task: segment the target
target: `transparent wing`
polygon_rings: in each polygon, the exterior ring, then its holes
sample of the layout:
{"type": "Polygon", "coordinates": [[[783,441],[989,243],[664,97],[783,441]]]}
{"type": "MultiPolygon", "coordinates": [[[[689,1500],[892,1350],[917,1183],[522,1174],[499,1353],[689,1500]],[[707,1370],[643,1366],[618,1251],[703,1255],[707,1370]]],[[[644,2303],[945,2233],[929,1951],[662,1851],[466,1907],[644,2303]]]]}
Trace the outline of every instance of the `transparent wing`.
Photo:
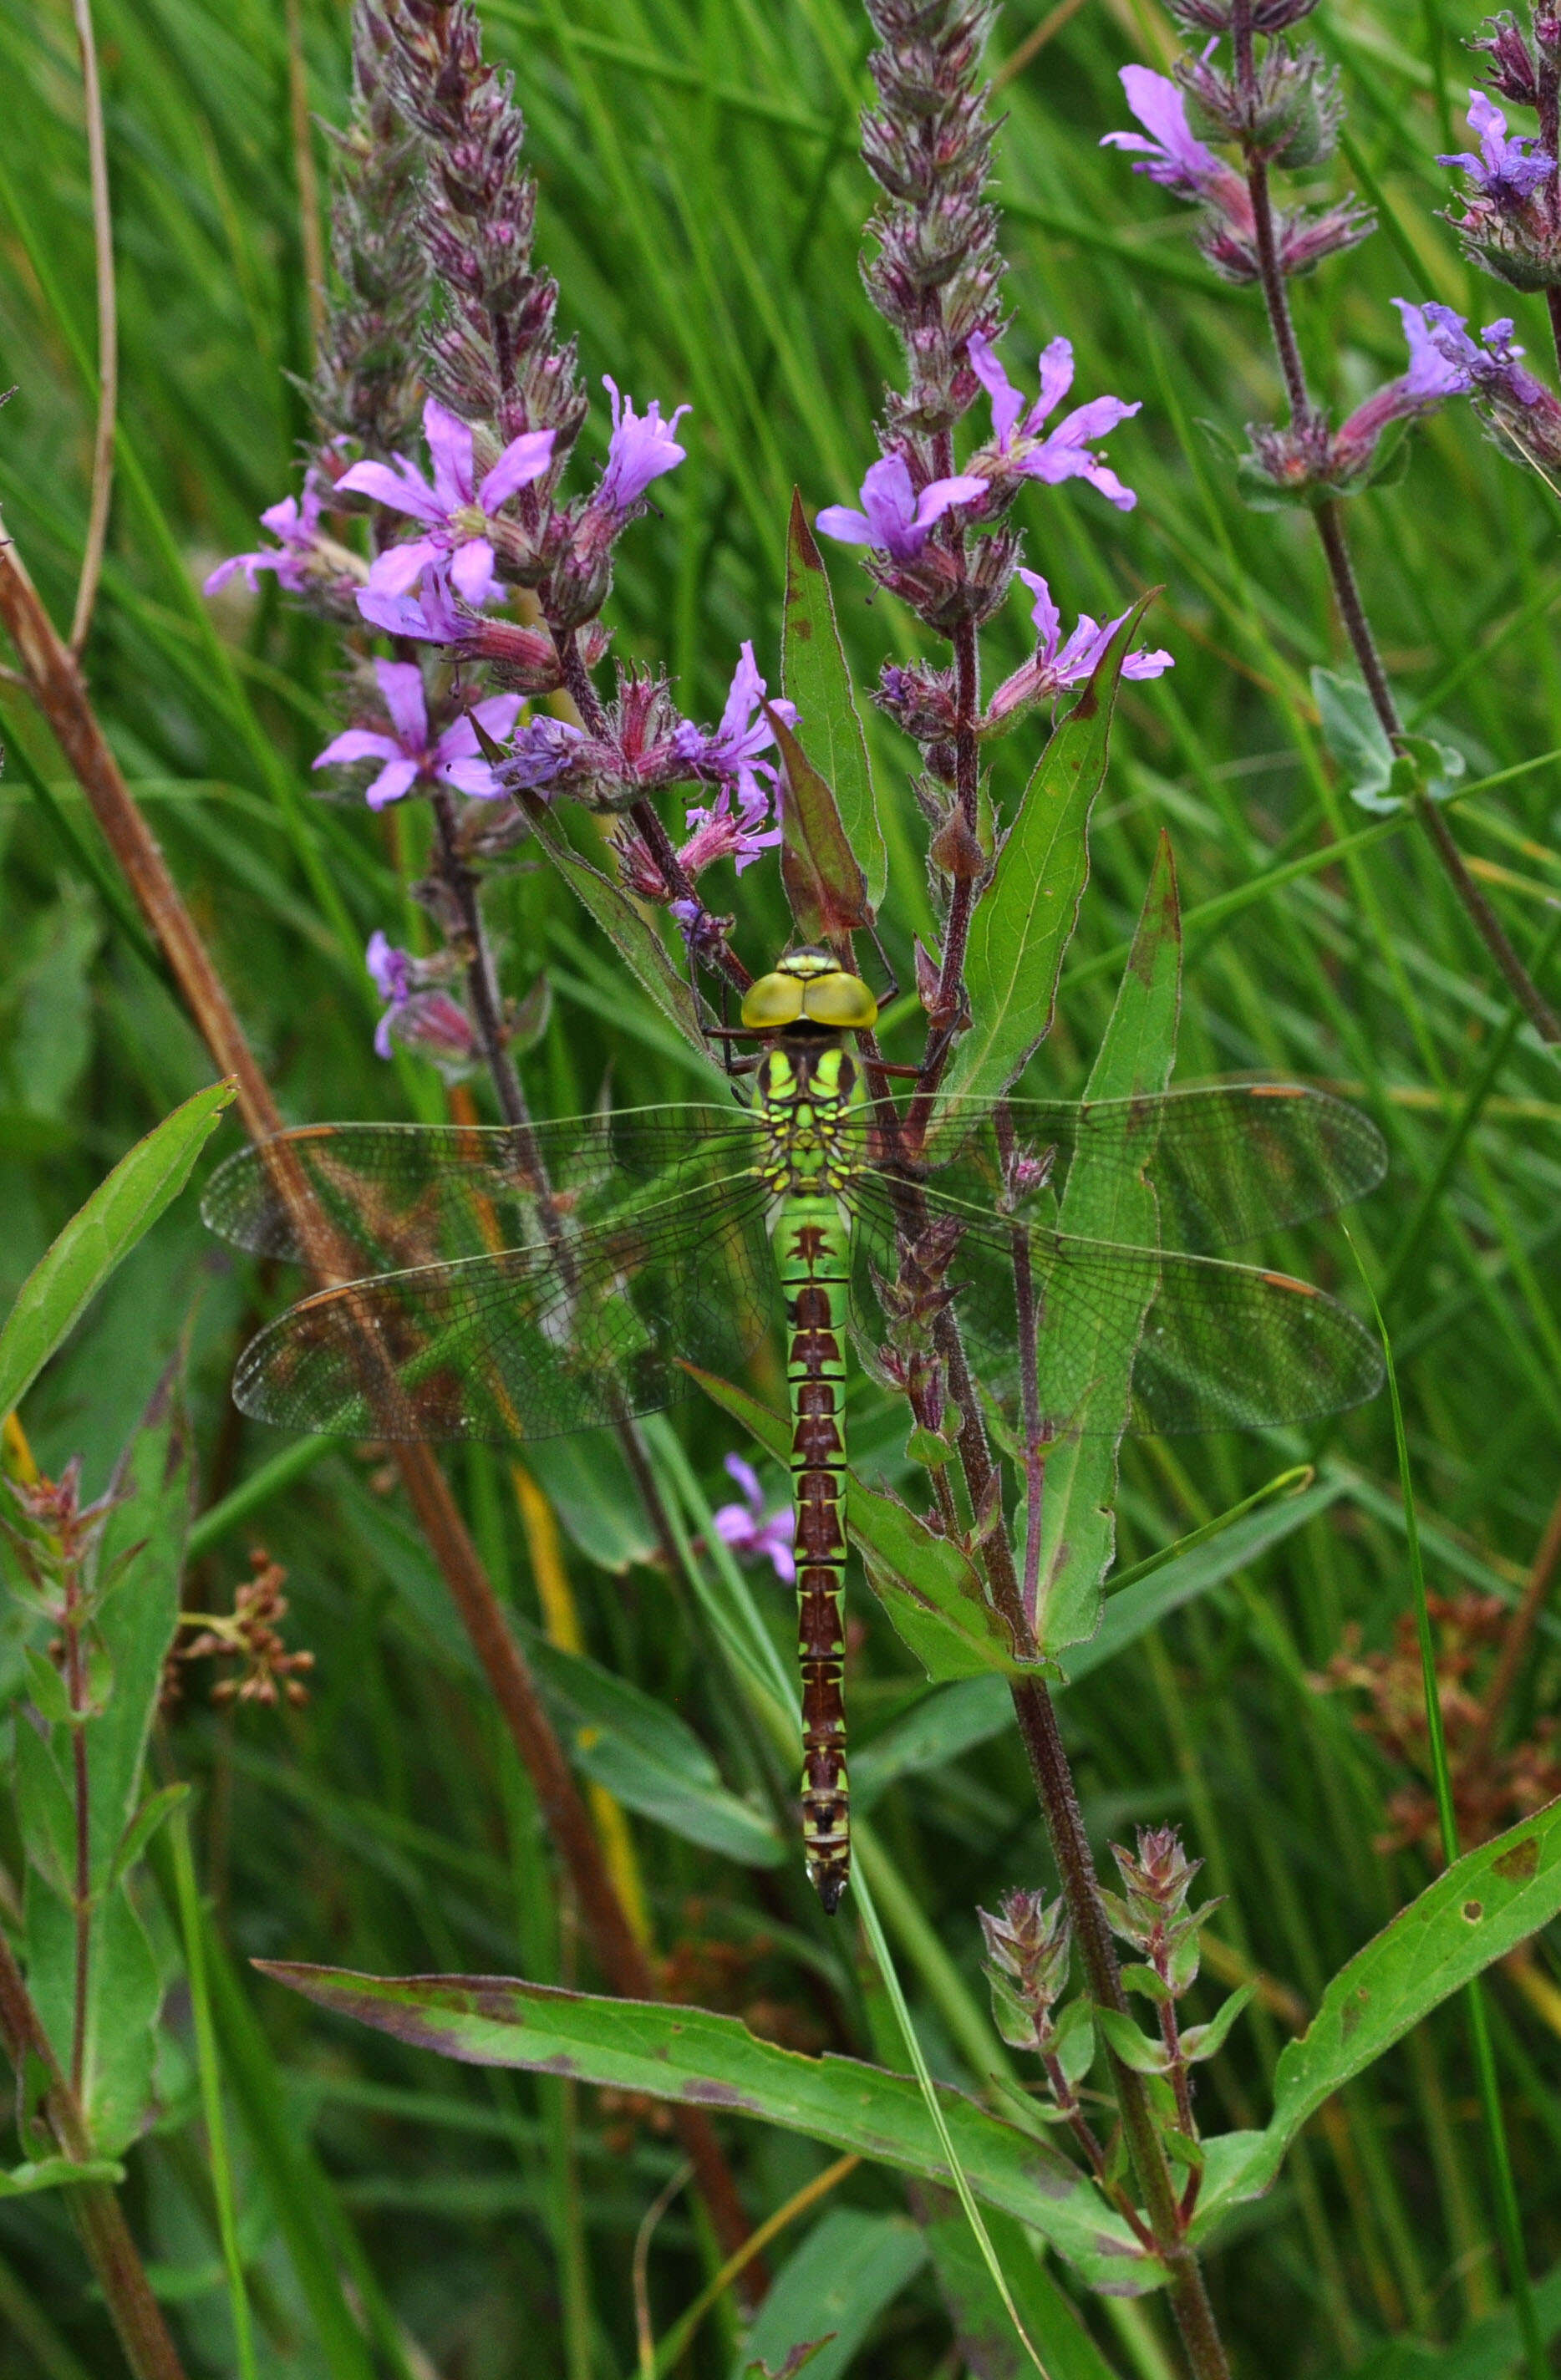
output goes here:
{"type": "Polygon", "coordinates": [[[978,1379],[1006,1405],[1017,1404],[1020,1384],[1019,1269],[1027,1265],[1040,1320],[1038,1392],[1042,1417],[1060,1428],[1116,1429],[1120,1407],[1092,1419],[1089,1391],[1130,1351],[1132,1355],[1129,1428],[1150,1435],[1272,1427],[1312,1419],[1364,1402],[1382,1385],[1382,1362],[1376,1342],[1356,1318],[1326,1294],[1288,1276],[1196,1256],[1094,1243],[1018,1220],[1007,1225],[923,1187],[906,1195],[880,1177],[864,1177],[848,1195],[857,1231],[853,1295],[857,1327],[871,1342],[888,1338],[872,1277],[895,1279],[905,1230],[941,1220],[958,1238],[945,1276],[960,1333],[978,1379]]]}
{"type": "MultiPolygon", "coordinates": [[[[1378,1184],[1387,1168],[1386,1148],[1371,1119],[1337,1098],[1303,1086],[1258,1085],[1193,1087],[1148,1099],[1072,1103],[1012,1099],[1006,1104],[1015,1144],[1035,1157],[1055,1149],[1051,1187],[1060,1188],[1071,1166],[1146,1172],[1157,1194],[1162,1244],[1206,1253],[1350,1204],[1378,1184]]],[[[1001,1204],[1004,1175],[998,1154],[998,1102],[952,1101],[941,1112],[929,1142],[929,1179],[943,1195],[986,1211],[1001,1204]]],[[[865,1162],[880,1154],[869,1119],[861,1123],[865,1162]]]]}
{"type": "Polygon", "coordinates": [[[263,1256],[307,1261],[295,1220],[298,1186],[308,1190],[353,1271],[399,1269],[538,1245],[556,1233],[557,1219],[599,1222],[631,1203],[674,1196],[741,1170],[753,1148],[753,1129],[740,1109],[689,1105],[615,1111],[514,1128],[355,1123],[305,1126],[238,1153],[216,1172],[201,1208],[209,1228],[232,1243],[263,1256]]]}
{"type": "Polygon", "coordinates": [[[728,1376],[746,1360],[768,1327],[775,1293],[761,1183],[744,1173],[668,1202],[651,1203],[592,1231],[568,1229],[561,1240],[383,1274],[307,1297],[260,1333],[241,1356],[233,1393],[243,1411],[291,1428],[384,1439],[524,1439],[573,1432],[662,1407],[689,1392],[679,1357],[728,1376]]]}

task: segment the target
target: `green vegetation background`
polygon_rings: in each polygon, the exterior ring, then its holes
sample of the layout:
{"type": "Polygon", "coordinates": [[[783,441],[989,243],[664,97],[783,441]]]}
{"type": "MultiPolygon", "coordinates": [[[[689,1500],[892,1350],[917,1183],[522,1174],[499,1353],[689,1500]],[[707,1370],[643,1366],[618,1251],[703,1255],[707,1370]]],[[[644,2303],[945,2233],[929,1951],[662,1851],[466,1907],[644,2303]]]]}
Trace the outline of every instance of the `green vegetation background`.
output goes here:
{"type": "MultiPolygon", "coordinates": [[[[1138,510],[1125,517],[1076,486],[1023,502],[1030,565],[1045,569],[1070,622],[1164,581],[1150,626],[1172,676],[1125,694],[1059,1021],[1028,1087],[1081,1087],[1163,823],[1189,919],[1180,1080],[1231,1069],[1300,1075],[1346,1089],[1375,1115],[1394,1170],[1353,1228],[1389,1286],[1434,1588],[1512,1601],[1556,1489],[1561,1085],[1523,1035],[1486,1066],[1507,1011],[1490,970],[1419,840],[1397,832],[1325,868],[1264,875],[1368,823],[1333,784],[1307,689],[1310,668],[1340,659],[1317,554],[1303,519],[1245,511],[1200,422],[1239,435],[1277,408],[1258,300],[1204,271],[1183,213],[1095,145],[1125,118],[1116,70],[1135,55],[1163,66],[1168,19],[1139,0],[1088,0],[1005,87],[999,153],[1019,363],[1059,330],[1074,341],[1081,391],[1143,398],[1112,445],[1138,510]]],[[[252,1537],[288,1566],[292,1638],[315,1653],[312,1701],[296,1714],[220,1716],[192,1676],[175,1753],[202,1790],[196,1833],[235,1981],[222,2000],[242,2238],[267,2373],[331,2374],[284,2242],[296,2176],[278,2143],[309,2142],[315,2220],[334,2255],[350,2228],[397,2325],[409,2370],[496,2379],[631,2368],[628,2285],[635,2226],[676,2163],[648,2111],[436,2066],[241,1976],[247,1956],[587,1975],[526,1795],[369,1457],[333,1453],[199,1567],[192,1599],[225,1609],[252,1537]],[[561,2274],[583,2281],[584,2328],[566,2340],[561,2274]]],[[[375,927],[411,941],[420,821],[313,800],[308,764],[335,727],[331,638],[281,601],[197,592],[291,484],[310,340],[283,0],[99,0],[122,322],[121,433],[114,529],[87,665],[100,714],[211,938],[290,1119],[436,1115],[439,1086],[417,1066],[381,1064],[361,945],[375,927]]],[[[491,50],[515,67],[539,183],[538,243],[590,382],[693,405],[689,460],[627,541],[612,610],[619,652],[673,673],[683,708],[717,711],[739,641],[774,663],[786,504],[850,499],[892,357],[854,265],[869,187],[853,155],[866,27],[846,0],[484,0],[491,50]]],[[[1147,1444],[1123,1460],[1122,1557],[1133,1560],[1315,1454],[1336,1492],[1274,1549],[1082,1682],[1064,1703],[1096,1842],[1173,1818],[1229,1897],[1214,1932],[1275,1982],[1203,2084],[1220,2126],[1260,2120],[1289,2020],[1428,1874],[1422,1852],[1375,1849],[1403,1779],[1311,1681],[1354,1630],[1382,1648],[1409,1603],[1392,1439],[1385,1402],[1311,1442],[1147,1444]]],[[[1457,2012],[1446,2012],[1339,2102],[1212,2265],[1212,2285],[1240,2368],[1303,2378],[1499,2371],[1422,2360],[1382,2341],[1451,2339],[1499,2305],[1471,2079],[1457,2012]]],[[[211,1069],[81,864],[99,848],[59,757],[7,684],[0,785],[0,1304],[127,1145],[211,1069]],[[35,770],[78,843],[40,809],[35,770]]],[[[1561,744],[1560,595],[1551,494],[1498,458],[1465,407],[1420,431],[1403,482],[1351,508],[1366,601],[1416,723],[1459,746],[1474,779],[1530,764],[1561,744]]],[[[92,428],[93,259],[74,37],[64,0],[0,0],[0,417],[4,516],[58,620],[67,619],[85,524],[92,428]]],[[[1439,298],[1480,321],[1507,310],[1434,212],[1446,182],[1432,153],[1460,145],[1469,20],[1445,0],[1326,0],[1308,30],[1344,69],[1348,182],[1381,207],[1372,243],[1297,290],[1300,331],[1316,389],[1341,410],[1402,367],[1393,296],[1439,298]]],[[[38,1458],[50,1469],[79,1450],[95,1486],[194,1303],[192,1365],[205,1493],[216,1497],[278,1449],[231,1413],[224,1383],[258,1293],[213,1252],[187,1197],[115,1281],[32,1403],[38,1458]]],[[[899,1944],[935,2065],[974,2072],[984,1993],[973,1911],[1046,1871],[1042,1830],[1016,1742],[1004,1735],[893,1787],[875,1814],[900,1898],[899,1944]]],[[[832,1959],[796,1862],[750,1872],[640,1817],[627,1822],[658,1949],[688,1996],[806,2043],[830,2038],[832,1959]]],[[[690,1060],[629,995],[600,940],[546,871],[519,870],[490,897],[517,995],[545,969],[553,1026],[524,1071],[538,1111],[698,1096],[690,1060]]],[[[752,1780],[709,1650],[663,1580],[584,1550],[633,1549],[632,1500],[593,1445],[540,1460],[589,1651],[672,1706],[741,1790],[752,1780]]],[[[236,2369],[188,2060],[188,2007],[171,2003],[165,2123],[133,2157],[132,2206],[198,2370],[236,2369]]],[[[109,2374],[115,2353],[54,2200],[0,2208],[0,2376],[109,2374]]],[[[1559,1998],[1494,1978],[1492,1998],[1520,2189],[1536,2273],[1561,2255],[1559,1998]]],[[[1463,841],[1524,949],[1561,890],[1553,759],[1462,806],[1463,841]]],[[[856,2370],[897,2380],[950,2370],[947,2325],[917,2259],[863,2252],[856,2370]]],[[[504,1464],[485,1451],[453,1459],[492,1574],[528,1620],[537,1585],[504,1464]]],[[[858,1595],[854,1739],[865,1748],[915,1700],[917,1683],[882,1618],[858,1595]]],[[[904,758],[875,730],[891,837],[898,960],[928,914],[904,758]]],[[[866,682],[885,652],[911,650],[911,626],[843,557],[832,565],[848,648],[866,682]]],[[[330,122],[345,108],[346,10],[300,0],[309,104],[330,122]]],[[[730,2132],[756,2210],[780,2204],[826,2157],[783,2137],[730,2132]]],[[[704,2250],[679,2204],[653,2258],[661,2321],[695,2293],[704,2250]]],[[[1090,2315],[1123,2374],[1169,2371],[1164,2315],[1090,2315]]],[[[786,934],[772,869],[754,869],[740,892],[741,945],[761,965],[786,934]]],[[[1557,1631],[1547,1619],[1512,1713],[1516,1741],[1555,1706],[1557,1631]]],[[[676,1422],[712,1496],[732,1442],[703,1408],[676,1422]]],[[[1322,1229],[1277,1256],[1351,1294],[1337,1232],[1322,1229]]],[[[893,2217],[903,2204],[889,2177],[861,2170],[833,2204],[893,2217]]],[[[1019,0],[998,31],[1000,62],[1040,20],[1019,0]]],[[[708,2329],[692,2367],[731,2368],[732,2340],[708,2329]]],[[[1543,368],[1538,301],[1516,302],[1543,368]]]]}

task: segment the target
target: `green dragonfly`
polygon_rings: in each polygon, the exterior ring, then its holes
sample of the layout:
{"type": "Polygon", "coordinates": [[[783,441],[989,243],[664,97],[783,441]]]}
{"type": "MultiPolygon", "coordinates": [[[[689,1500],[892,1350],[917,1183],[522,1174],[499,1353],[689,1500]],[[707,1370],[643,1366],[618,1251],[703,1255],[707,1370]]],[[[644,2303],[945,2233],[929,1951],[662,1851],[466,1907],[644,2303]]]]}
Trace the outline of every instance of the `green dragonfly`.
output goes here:
{"type": "Polygon", "coordinates": [[[743,1366],[784,1309],[803,1694],[805,1859],[826,1909],[836,1908],[850,1872],[842,1694],[846,1354],[851,1341],[880,1378],[906,1378],[906,1331],[935,1351],[956,1334],[958,1360],[1039,1439],[1123,1426],[1122,1402],[1096,1419],[1091,1392],[1107,1352],[1131,1367],[1127,1427],[1159,1433],[1265,1427],[1318,1417],[1369,1398],[1382,1381],[1377,1344],[1349,1312],[1310,1285],[1208,1253],[1353,1201],[1383,1177],[1386,1151],[1371,1122],[1332,1096],[1289,1085],[1215,1086],[1133,1100],[1058,1103],[1020,1099],[945,1104],[918,1143],[906,1112],[866,1099],[849,1037],[877,1021],[872,991],[825,953],[796,951],[750,988],[743,1028],[759,1040],[749,1102],[617,1111],[519,1127],[338,1124],[302,1128],[234,1157],[212,1180],[203,1212],[216,1232],[260,1256],[304,1259],[288,1184],[305,1181],[338,1249],[343,1282],[298,1302],[260,1332],[240,1357],[233,1392],[243,1411],[283,1427],[379,1439],[525,1440],[623,1422],[689,1393],[688,1365],[725,1376],[743,1366]],[[1053,1220],[1059,1169],[1085,1165],[1153,1184],[1164,1247],[1126,1246],[1065,1236],[1053,1220]]]}

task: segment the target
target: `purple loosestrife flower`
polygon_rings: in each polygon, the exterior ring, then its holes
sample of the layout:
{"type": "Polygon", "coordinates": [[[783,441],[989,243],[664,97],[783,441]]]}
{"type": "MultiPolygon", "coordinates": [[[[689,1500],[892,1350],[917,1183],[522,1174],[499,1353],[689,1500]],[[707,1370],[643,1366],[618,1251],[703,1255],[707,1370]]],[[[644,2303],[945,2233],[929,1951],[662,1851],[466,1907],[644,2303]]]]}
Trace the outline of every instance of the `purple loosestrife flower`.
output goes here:
{"type": "MultiPolygon", "coordinates": [[[[767,684],[757,670],[750,640],[743,643],[720,725],[710,734],[684,720],[674,732],[673,744],[680,759],[692,769],[722,780],[715,803],[688,808],[685,821],[694,833],[679,853],[680,861],[691,879],[720,858],[732,856],[739,874],[766,849],[781,842],[781,829],[769,824],[769,788],[760,778],[773,782],[775,771],[757,757],[773,747],[775,737],[763,708],[767,684]]],[[[769,707],[789,727],[796,723],[796,706],[782,698],[769,707]]]]}
{"type": "Polygon", "coordinates": [[[342,492],[362,493],[422,523],[423,533],[407,543],[386,549],[370,566],[369,586],[376,594],[405,595],[431,569],[443,564],[456,592],[477,608],[500,592],[490,530],[492,516],[519,489],[543,476],[550,468],[555,433],[552,430],[526,431],[512,441],[479,482],[475,478],[473,431],[431,396],[424,407],[424,431],[433,469],[432,485],[415,464],[397,455],[393,467],[369,460],[353,466],[337,484],[342,492]]]}
{"type": "Polygon", "coordinates": [[[745,1501],[720,1506],[711,1517],[718,1535],[735,1552],[747,1559],[768,1558],[782,1584],[794,1584],[796,1565],[793,1548],[793,1524],[791,1510],[782,1509],[766,1518],[762,1491],[755,1469],[740,1455],[729,1453],[723,1465],[742,1492],[745,1501]]]}
{"type": "Polygon", "coordinates": [[[390,942],[382,931],[376,929],[366,947],[366,965],[379,993],[389,1003],[375,1030],[374,1048],[381,1059],[391,1058],[393,1039],[422,1051],[451,1073],[464,1072],[474,1053],[475,1038],[468,1016],[443,989],[424,983],[428,965],[390,942]]]}
{"type": "Polygon", "coordinates": [[[1349,482],[1369,464],[1382,432],[1395,421],[1418,418],[1450,398],[1468,394],[1473,383],[1469,366],[1439,340],[1429,316],[1441,310],[1395,299],[1410,349],[1409,371],[1377,390],[1349,415],[1334,435],[1324,469],[1330,482],[1349,482]]]}
{"type": "Polygon", "coordinates": [[[1099,145],[1144,153],[1132,169],[1185,200],[1216,200],[1224,182],[1238,183],[1244,200],[1247,194],[1233,171],[1191,132],[1183,94],[1170,79],[1140,65],[1121,67],[1119,77],[1131,113],[1145,128],[1144,134],[1115,130],[1103,137],[1099,145]]]}
{"type": "MultiPolygon", "coordinates": [[[[1003,734],[1030,708],[1089,679],[1126,613],[1102,625],[1083,614],[1068,638],[1059,644],[1061,618],[1045,577],[1021,566],[1017,574],[1035,597],[1031,615],[1038,638],[1035,655],[995,691],[981,725],[984,735],[1003,734]]],[[[1156,677],[1174,665],[1173,657],[1163,649],[1141,649],[1126,657],[1120,673],[1125,679],[1144,680],[1156,677]]]]}
{"type": "Polygon", "coordinates": [[[549,713],[540,713],[528,720],[517,732],[502,771],[506,784],[516,789],[539,791],[576,766],[588,742],[581,729],[549,713]]]}
{"type": "Polygon", "coordinates": [[[493,696],[460,715],[435,738],[430,733],[423,679],[418,665],[379,661],[373,665],[389,717],[388,730],[349,729],[333,740],[312,763],[316,769],[378,759],[384,764],[365,793],[369,808],[377,809],[402,798],[417,786],[443,783],[475,799],[501,799],[503,790],[490,766],[480,758],[473,719],[497,742],[510,735],[522,702],[518,695],[493,696]]]}
{"type": "Polygon", "coordinates": [[[258,591],[257,572],[273,569],[280,586],[292,593],[304,592],[309,579],[326,573],[336,579],[363,565],[339,547],[331,546],[319,527],[324,496],[317,474],[312,468],[306,476],[301,501],[290,495],[260,514],[260,525],[279,540],[278,544],[224,560],[204,580],[202,591],[209,596],[216,593],[241,569],[251,592],[258,591]]]}
{"type": "Polygon", "coordinates": [[[681,419],[693,408],[687,405],[678,407],[668,422],[661,419],[659,400],[653,400],[645,415],[636,415],[632,398],[624,397],[609,375],[602,381],[610,395],[613,425],[607,463],[597,493],[599,503],[621,516],[631,510],[652,482],[685,459],[686,449],[676,442],[675,433],[681,419]]]}
{"type": "Polygon", "coordinates": [[[1072,409],[1044,440],[1041,428],[1073,383],[1074,368],[1072,344],[1064,337],[1054,338],[1040,356],[1038,399],[1025,411],[1023,396],[1010,382],[988,339],[978,332],[967,343],[970,364],[990,397],[998,459],[1017,474],[1053,485],[1082,476],[1119,510],[1132,510],[1137,498],[1088,446],[1142,408],[1107,395],[1072,409]]]}
{"type": "Polygon", "coordinates": [[[1481,90],[1470,90],[1466,120],[1480,143],[1481,155],[1460,152],[1437,156],[1439,165],[1459,167],[1470,176],[1477,193],[1503,209],[1522,207],[1554,169],[1555,160],[1534,147],[1534,136],[1507,136],[1506,116],[1481,90]]]}
{"type": "Polygon", "coordinates": [[[892,453],[869,468],[861,489],[863,510],[837,505],[823,507],[817,516],[817,528],[839,541],[865,545],[902,562],[913,560],[921,551],[932,528],[951,507],[986,498],[986,482],[969,475],[933,480],[917,497],[904,456],[892,453]]]}
{"type": "Polygon", "coordinates": [[[393,594],[367,586],[357,596],[358,611],[367,621],[392,636],[446,645],[466,641],[477,625],[472,615],[463,613],[455,605],[446,571],[436,569],[429,572],[417,595],[393,594]]]}

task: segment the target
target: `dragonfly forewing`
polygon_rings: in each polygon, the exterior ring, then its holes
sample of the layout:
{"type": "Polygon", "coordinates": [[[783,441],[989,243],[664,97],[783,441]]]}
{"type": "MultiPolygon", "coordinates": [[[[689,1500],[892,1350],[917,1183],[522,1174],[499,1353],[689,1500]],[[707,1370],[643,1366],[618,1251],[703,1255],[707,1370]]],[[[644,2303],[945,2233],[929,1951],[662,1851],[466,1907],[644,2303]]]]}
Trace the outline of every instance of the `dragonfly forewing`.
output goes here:
{"type": "Polygon", "coordinates": [[[303,1127],[237,1153],[214,1173],[202,1203],[203,1219],[217,1234],[253,1253],[299,1262],[315,1261],[300,1226],[300,1185],[356,1273],[404,1269],[551,1242],[559,1221],[589,1226],[628,1205],[672,1199],[752,1162],[755,1130],[741,1110],[703,1105],[668,1106],[658,1110],[610,1111],[523,1127],[350,1123],[303,1127]]]}
{"type": "Polygon", "coordinates": [[[612,1222],[582,1232],[569,1222],[556,1240],[391,1272],[319,1293],[291,1308],[254,1339],[241,1359],[233,1392],[244,1411],[284,1427],[370,1439],[516,1440],[568,1433],[658,1409],[689,1393],[680,1359],[725,1374],[740,1367],[768,1330],[776,1293],[764,1226],[765,1189],[756,1176],[741,1172],[668,1200],[642,1200],[612,1222]]]}
{"type": "MultiPolygon", "coordinates": [[[[950,1102],[942,1109],[928,1142],[926,1177],[942,1195],[986,1210],[1007,1204],[1008,1179],[1001,1155],[1003,1141],[1033,1159],[1053,1153],[1047,1196],[1060,1189],[1076,1165],[1108,1174],[1143,1172],[1156,1191],[1161,1244],[1204,1254],[1336,1210],[1374,1189],[1386,1170],[1386,1148],[1371,1119],[1337,1098],[1303,1086],[1255,1084],[1197,1087],[1142,1099],[1079,1103],[1027,1100],[950,1102]]],[[[865,1164],[879,1162],[881,1147],[866,1117],[862,1125],[865,1164]]],[[[1038,1200],[1019,1209],[1034,1221],[1045,1220],[1038,1200]]]]}

